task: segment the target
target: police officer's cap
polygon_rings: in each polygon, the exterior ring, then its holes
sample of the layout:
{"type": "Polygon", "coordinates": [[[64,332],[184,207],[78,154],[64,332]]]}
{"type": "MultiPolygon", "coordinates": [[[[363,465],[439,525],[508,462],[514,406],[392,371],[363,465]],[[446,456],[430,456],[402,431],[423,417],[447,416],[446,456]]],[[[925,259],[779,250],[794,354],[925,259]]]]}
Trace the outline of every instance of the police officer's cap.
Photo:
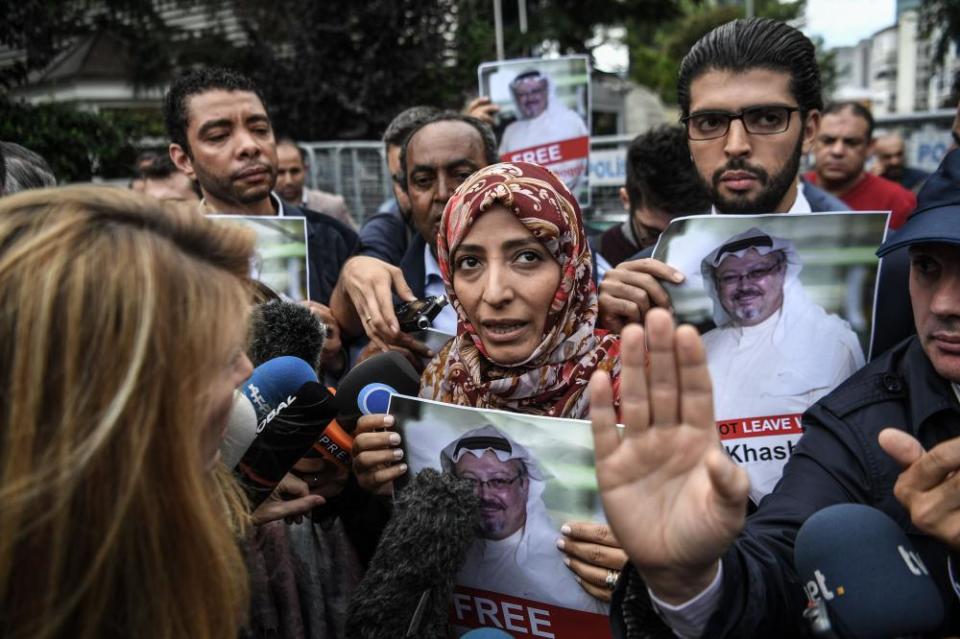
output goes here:
{"type": "Polygon", "coordinates": [[[881,257],[894,250],[906,246],[921,243],[943,243],[960,245],[960,149],[954,149],[945,156],[940,166],[926,181],[917,198],[918,204],[916,209],[901,228],[890,236],[875,253],[881,257]]]}

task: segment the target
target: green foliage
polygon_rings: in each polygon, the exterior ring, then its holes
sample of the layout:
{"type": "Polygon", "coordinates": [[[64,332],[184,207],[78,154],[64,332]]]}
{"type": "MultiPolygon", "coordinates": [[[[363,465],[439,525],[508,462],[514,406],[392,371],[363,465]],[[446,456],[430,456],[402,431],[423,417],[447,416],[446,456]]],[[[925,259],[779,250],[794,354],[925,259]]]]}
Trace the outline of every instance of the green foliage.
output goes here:
{"type": "MultiPolygon", "coordinates": [[[[128,53],[122,64],[135,88],[163,87],[181,70],[199,65],[228,65],[250,75],[263,91],[278,131],[303,139],[377,138],[391,118],[402,109],[419,103],[458,109],[476,92],[478,63],[496,58],[491,0],[325,0],[316,3],[297,0],[112,0],[21,0],[11,5],[0,24],[0,44],[26,53],[21,63],[0,70],[0,87],[17,87],[83,36],[106,34],[128,53]],[[201,33],[163,22],[162,10],[199,9],[212,19],[201,33]],[[218,15],[235,15],[243,38],[229,38],[218,15]]],[[[517,1],[503,0],[506,56],[532,56],[546,50],[562,53],[589,52],[598,29],[630,23],[651,33],[663,22],[680,18],[687,0],[526,0],[529,29],[520,33],[517,1]]],[[[64,123],[86,121],[93,132],[83,153],[76,151],[78,145],[62,141],[77,157],[62,168],[65,175],[81,179],[97,168],[112,170],[122,164],[97,145],[110,139],[125,149],[117,154],[126,162],[131,140],[155,133],[155,122],[126,121],[118,112],[99,117],[80,113],[71,121],[66,109],[40,108],[52,120],[48,132],[77,133],[64,123]]],[[[20,114],[26,107],[6,105],[20,114]]]]}
{"type": "MultiPolygon", "coordinates": [[[[727,22],[745,16],[743,4],[706,5],[690,0],[682,4],[682,14],[653,30],[633,21],[628,22],[628,37],[627,42],[630,53],[631,79],[657,92],[666,103],[676,104],[676,84],[681,60],[697,40],[713,29],[727,22]]],[[[803,14],[805,1],[783,2],[776,0],[756,0],[754,15],[782,20],[792,20],[803,14]]]]}
{"type": "Polygon", "coordinates": [[[137,151],[135,143],[145,136],[163,136],[163,125],[158,113],[152,112],[120,111],[109,112],[102,115],[80,111],[63,105],[47,104],[32,106],[0,99],[0,139],[20,144],[38,153],[48,161],[59,181],[65,182],[88,181],[95,175],[108,178],[129,176],[137,151]]]}
{"type": "Polygon", "coordinates": [[[921,37],[928,38],[936,36],[932,58],[935,65],[942,65],[950,45],[960,40],[960,0],[921,0],[919,16],[919,29],[921,37]]]}

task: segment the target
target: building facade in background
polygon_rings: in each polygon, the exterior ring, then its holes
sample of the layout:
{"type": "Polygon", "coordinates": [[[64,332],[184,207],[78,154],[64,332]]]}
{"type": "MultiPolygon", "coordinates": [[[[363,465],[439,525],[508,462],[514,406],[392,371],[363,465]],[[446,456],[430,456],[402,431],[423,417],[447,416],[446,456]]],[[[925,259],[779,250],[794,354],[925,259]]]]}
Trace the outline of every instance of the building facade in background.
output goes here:
{"type": "Polygon", "coordinates": [[[956,41],[949,49],[943,65],[935,68],[931,58],[939,34],[935,33],[928,39],[920,35],[919,14],[920,0],[897,0],[897,22],[852,46],[835,48],[837,73],[835,99],[853,99],[869,102],[876,116],[933,111],[956,108],[957,97],[953,92],[955,79],[960,71],[960,58],[956,41]]]}

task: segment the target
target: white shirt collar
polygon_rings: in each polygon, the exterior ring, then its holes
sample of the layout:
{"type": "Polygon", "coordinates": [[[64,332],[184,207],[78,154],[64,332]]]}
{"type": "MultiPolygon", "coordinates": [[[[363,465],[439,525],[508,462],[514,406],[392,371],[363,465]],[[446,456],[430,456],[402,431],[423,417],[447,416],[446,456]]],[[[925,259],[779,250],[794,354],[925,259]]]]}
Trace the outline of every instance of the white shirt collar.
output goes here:
{"type": "Polygon", "coordinates": [[[438,279],[442,281],[442,277],[438,263],[432,252],[429,244],[426,244],[424,248],[424,283],[425,285],[429,284],[432,278],[438,279]]]}
{"type": "MultiPolygon", "coordinates": [[[[812,208],[803,191],[803,186],[798,179],[795,201],[787,213],[812,213],[812,208]]],[[[711,216],[720,214],[715,205],[712,205],[710,211],[711,216]]]]}
{"type": "Polygon", "coordinates": [[[283,201],[275,192],[271,191],[270,194],[271,199],[275,202],[278,216],[282,217],[286,215],[285,206],[283,201]]]}

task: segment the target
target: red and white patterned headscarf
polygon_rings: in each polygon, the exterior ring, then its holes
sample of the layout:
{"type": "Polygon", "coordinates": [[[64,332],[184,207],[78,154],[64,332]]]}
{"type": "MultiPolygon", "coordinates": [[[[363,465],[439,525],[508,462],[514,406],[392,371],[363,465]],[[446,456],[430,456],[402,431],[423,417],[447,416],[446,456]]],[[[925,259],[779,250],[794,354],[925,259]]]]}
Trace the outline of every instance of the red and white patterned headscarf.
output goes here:
{"type": "Polygon", "coordinates": [[[586,386],[594,370],[607,370],[614,380],[614,397],[619,405],[620,337],[595,328],[598,311],[597,291],[592,278],[592,262],[578,203],[562,181],[543,166],[520,162],[494,164],[477,172],[459,187],[444,209],[437,242],[438,261],[449,300],[458,315],[457,334],[428,365],[421,379],[420,397],[454,404],[558,417],[586,418],[589,404],[586,386]],[[454,292],[451,257],[478,217],[499,204],[513,213],[561,266],[561,279],[547,313],[541,342],[525,362],[504,366],[490,360],[481,341],[454,292]]]}

